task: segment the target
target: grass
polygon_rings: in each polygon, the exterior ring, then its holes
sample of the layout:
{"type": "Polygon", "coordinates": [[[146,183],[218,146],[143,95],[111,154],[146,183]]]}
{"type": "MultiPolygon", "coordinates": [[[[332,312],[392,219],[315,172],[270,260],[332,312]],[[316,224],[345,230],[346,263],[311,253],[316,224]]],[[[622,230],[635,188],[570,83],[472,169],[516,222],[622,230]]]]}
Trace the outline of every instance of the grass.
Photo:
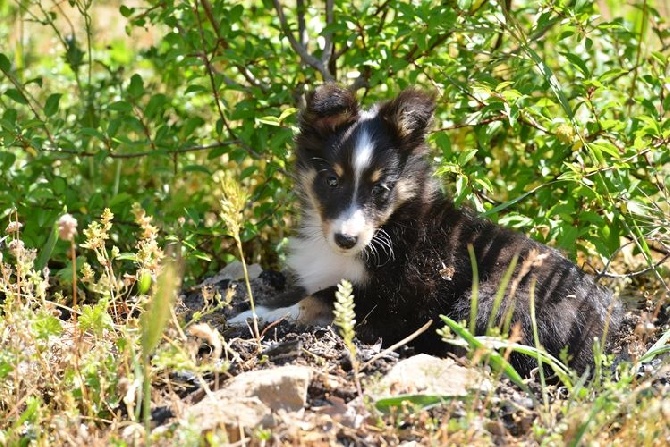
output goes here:
{"type": "MultiPolygon", "coordinates": [[[[114,217],[108,212],[83,231],[84,241],[75,246],[76,235],[71,232],[68,241],[74,250],[89,250],[98,263],[91,265],[81,262],[70,290],[50,290],[48,272],[34,270],[38,253],[21,243],[21,224],[10,223],[6,241],[10,253],[0,264],[3,318],[0,322],[0,445],[84,444],[93,439],[116,445],[185,442],[190,445],[205,442],[196,425],[177,416],[170,432],[152,436],[151,410],[167,402],[163,395],[171,373],[182,370],[193,371],[207,394],[214,381],[206,378],[209,372],[224,372],[229,362],[219,362],[224,346],[228,354],[232,350],[215,329],[200,321],[178,321],[172,304],[178,285],[178,269],[155,243],[155,231],[150,220],[137,205],[134,211],[139,230],[136,253],[119,254],[109,242],[114,217]],[[186,332],[199,336],[217,349],[210,359],[195,354],[186,332]],[[80,287],[79,303],[68,301],[80,287]],[[97,297],[94,303],[84,300],[92,295],[97,297]]],[[[576,445],[610,442],[622,445],[652,445],[670,439],[670,429],[665,422],[670,413],[667,400],[653,381],[636,373],[643,363],[668,353],[669,330],[635,362],[622,363],[612,370],[610,359],[602,354],[596,380],[587,381],[538,348],[517,345],[502,338],[472,336],[466,325],[445,318],[447,326],[460,342],[487,353],[484,364],[472,366],[485,369],[486,365],[493,368],[494,391],[509,378],[535,402],[535,420],[529,431],[511,441],[576,445]],[[533,355],[563,376],[568,396],[558,397],[558,387],[521,379],[504,358],[511,349],[533,355]]],[[[415,395],[411,404],[396,412],[381,414],[372,409],[363,410],[375,414],[386,436],[400,436],[399,424],[421,421],[423,439],[464,439],[479,445],[496,439],[487,429],[472,433],[466,421],[483,420],[485,425],[498,423],[500,399],[471,396],[465,414],[440,413],[436,408],[449,409],[455,399],[445,399],[435,408],[435,396],[427,400],[415,395]],[[424,403],[433,408],[422,409],[424,403]]],[[[339,326],[355,364],[357,352],[353,339],[351,291],[341,284],[339,326]]],[[[366,376],[357,387],[361,394],[375,376],[366,376]]],[[[237,363],[244,360],[234,352],[237,363]]]]}

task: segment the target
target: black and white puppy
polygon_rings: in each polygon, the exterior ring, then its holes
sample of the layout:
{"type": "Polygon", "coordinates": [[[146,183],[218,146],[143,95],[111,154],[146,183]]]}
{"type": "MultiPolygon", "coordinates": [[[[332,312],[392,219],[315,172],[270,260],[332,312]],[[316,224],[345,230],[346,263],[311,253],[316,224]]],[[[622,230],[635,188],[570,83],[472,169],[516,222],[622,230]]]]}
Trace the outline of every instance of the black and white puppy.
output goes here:
{"type": "MultiPolygon", "coordinates": [[[[288,264],[295,273],[309,298],[283,308],[257,307],[257,316],[267,321],[285,317],[308,323],[330,321],[334,287],[344,278],[353,283],[359,337],[370,342],[380,338],[386,346],[403,339],[432,319],[433,327],[412,342],[417,351],[444,354],[450,349],[433,330],[443,326],[439,316],[444,314],[455,320],[470,320],[473,283],[473,272],[468,246],[473,246],[479,278],[476,332],[482,335],[490,324],[501,326],[506,319],[520,330],[522,343],[533,345],[530,305],[532,288],[540,342],[549,353],[557,356],[566,346],[574,368],[581,372],[593,362],[593,338],[616,332],[620,310],[610,293],[557,251],[510,230],[480,218],[467,209],[458,209],[440,190],[440,184],[433,175],[425,136],[432,119],[435,104],[431,95],[415,90],[404,91],[395,99],[362,111],[351,91],[334,84],[323,85],[310,95],[298,121],[296,178],[303,220],[296,236],[291,242],[288,264]],[[502,285],[504,275],[516,256],[517,262],[498,311],[493,315],[495,297],[502,285]]],[[[538,365],[534,359],[514,354],[510,360],[520,373],[527,374],[538,365]]],[[[240,322],[250,315],[244,312],[233,320],[240,322]]]]}

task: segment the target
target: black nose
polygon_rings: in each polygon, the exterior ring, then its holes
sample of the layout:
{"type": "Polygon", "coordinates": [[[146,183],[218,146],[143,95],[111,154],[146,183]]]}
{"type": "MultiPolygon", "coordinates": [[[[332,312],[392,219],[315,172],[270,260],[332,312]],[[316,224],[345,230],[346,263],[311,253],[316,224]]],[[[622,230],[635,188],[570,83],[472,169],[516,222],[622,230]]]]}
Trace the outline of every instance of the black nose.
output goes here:
{"type": "Polygon", "coordinates": [[[336,244],[342,248],[349,249],[355,246],[357,242],[357,237],[355,236],[348,235],[337,233],[334,237],[336,244]]]}

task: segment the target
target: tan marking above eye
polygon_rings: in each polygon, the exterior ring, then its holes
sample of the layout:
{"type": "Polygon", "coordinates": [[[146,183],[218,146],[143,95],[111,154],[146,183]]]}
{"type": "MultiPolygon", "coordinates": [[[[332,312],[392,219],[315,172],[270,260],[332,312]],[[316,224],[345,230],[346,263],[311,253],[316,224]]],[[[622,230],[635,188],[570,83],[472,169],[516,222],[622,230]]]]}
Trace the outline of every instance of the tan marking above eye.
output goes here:
{"type": "Polygon", "coordinates": [[[396,184],[396,188],[398,199],[398,203],[404,202],[414,197],[416,193],[416,185],[412,181],[408,180],[401,180],[396,184]]]}
{"type": "Polygon", "coordinates": [[[370,179],[371,182],[373,183],[377,183],[382,177],[382,170],[380,169],[375,169],[372,173],[370,179]]]}
{"type": "Polygon", "coordinates": [[[337,176],[339,177],[343,177],[344,175],[344,169],[341,165],[336,163],[336,164],[333,165],[333,169],[337,176]]]}

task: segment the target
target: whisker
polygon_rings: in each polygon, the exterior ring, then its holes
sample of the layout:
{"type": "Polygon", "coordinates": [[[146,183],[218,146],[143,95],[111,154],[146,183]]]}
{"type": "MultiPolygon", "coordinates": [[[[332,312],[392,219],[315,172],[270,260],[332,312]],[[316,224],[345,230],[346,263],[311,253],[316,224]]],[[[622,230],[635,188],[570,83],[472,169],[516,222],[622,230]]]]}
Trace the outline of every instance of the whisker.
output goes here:
{"type": "Polygon", "coordinates": [[[387,264],[387,263],[395,260],[395,253],[394,253],[392,240],[389,234],[382,228],[378,228],[369,244],[366,247],[364,251],[366,257],[365,258],[366,262],[373,260],[371,264],[377,267],[381,267],[387,264]],[[382,256],[382,251],[385,256],[382,256]]]}

